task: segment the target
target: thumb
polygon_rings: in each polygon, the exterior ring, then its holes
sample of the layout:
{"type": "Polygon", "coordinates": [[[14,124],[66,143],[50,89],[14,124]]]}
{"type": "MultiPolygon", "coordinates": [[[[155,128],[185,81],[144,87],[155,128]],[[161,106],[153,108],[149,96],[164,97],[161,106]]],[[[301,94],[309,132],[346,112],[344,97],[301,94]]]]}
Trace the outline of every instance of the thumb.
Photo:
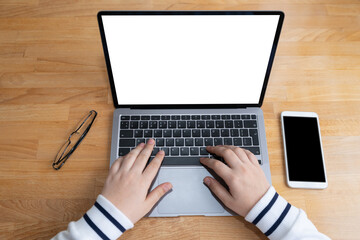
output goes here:
{"type": "Polygon", "coordinates": [[[210,177],[206,177],[205,179],[204,177],[204,182],[217,197],[228,207],[231,207],[228,205],[230,205],[232,201],[232,197],[228,191],[227,191],[223,185],[222,185],[216,180],[210,177]]]}
{"type": "Polygon", "coordinates": [[[169,190],[173,188],[172,187],[171,183],[168,182],[164,183],[163,183],[158,186],[149,193],[146,200],[151,206],[149,207],[152,208],[169,190]]]}

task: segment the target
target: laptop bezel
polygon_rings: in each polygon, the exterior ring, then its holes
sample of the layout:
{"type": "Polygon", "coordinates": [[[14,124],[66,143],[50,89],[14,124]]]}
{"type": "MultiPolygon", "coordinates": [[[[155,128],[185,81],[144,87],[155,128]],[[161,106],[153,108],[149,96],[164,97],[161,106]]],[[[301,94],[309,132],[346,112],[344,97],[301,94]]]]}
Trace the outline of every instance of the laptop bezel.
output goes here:
{"type": "Polygon", "coordinates": [[[113,101],[115,108],[123,108],[146,109],[163,109],[180,108],[185,109],[208,108],[235,108],[258,107],[262,106],[268,82],[276,51],[284,19],[284,13],[281,11],[99,11],[97,16],[103,48],[112,95],[113,101]],[[102,19],[104,15],[279,15],[279,19],[268,64],[260,97],[258,104],[167,104],[155,105],[151,104],[137,105],[119,105],[114,82],[110,60],[105,35],[102,19]]]}

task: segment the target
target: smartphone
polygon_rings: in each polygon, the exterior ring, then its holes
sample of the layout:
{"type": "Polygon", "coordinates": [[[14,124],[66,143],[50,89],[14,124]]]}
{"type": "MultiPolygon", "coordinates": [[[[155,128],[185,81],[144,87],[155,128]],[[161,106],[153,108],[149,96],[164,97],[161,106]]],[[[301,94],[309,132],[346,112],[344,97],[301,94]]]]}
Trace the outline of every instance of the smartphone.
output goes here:
{"type": "Polygon", "coordinates": [[[327,188],[328,184],[327,180],[325,164],[323,152],[318,115],[313,112],[301,112],[285,111],[281,113],[281,120],[285,157],[286,174],[288,187],[297,188],[301,188],[322,189],[327,188]]]}

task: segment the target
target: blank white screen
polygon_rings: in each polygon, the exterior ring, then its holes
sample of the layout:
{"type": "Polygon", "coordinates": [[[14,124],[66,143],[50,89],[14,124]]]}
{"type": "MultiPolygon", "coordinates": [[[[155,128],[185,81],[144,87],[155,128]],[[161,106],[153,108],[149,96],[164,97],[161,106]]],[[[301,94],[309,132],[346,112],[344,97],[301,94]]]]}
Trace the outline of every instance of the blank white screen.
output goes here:
{"type": "Polygon", "coordinates": [[[119,105],[166,104],[258,104],[279,19],[279,15],[142,15],[132,16],[122,15],[120,16],[102,16],[103,23],[116,91],[119,105]]]}

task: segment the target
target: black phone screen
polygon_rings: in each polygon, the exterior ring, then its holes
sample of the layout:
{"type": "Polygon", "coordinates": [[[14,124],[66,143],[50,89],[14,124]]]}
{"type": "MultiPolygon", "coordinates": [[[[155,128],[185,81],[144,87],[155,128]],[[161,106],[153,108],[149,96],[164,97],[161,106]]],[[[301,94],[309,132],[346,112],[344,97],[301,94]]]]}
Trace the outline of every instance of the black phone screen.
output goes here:
{"type": "Polygon", "coordinates": [[[283,118],[285,137],[288,171],[290,181],[313,182],[325,182],[325,174],[322,156],[319,131],[316,117],[304,117],[284,116],[283,118]]]}

